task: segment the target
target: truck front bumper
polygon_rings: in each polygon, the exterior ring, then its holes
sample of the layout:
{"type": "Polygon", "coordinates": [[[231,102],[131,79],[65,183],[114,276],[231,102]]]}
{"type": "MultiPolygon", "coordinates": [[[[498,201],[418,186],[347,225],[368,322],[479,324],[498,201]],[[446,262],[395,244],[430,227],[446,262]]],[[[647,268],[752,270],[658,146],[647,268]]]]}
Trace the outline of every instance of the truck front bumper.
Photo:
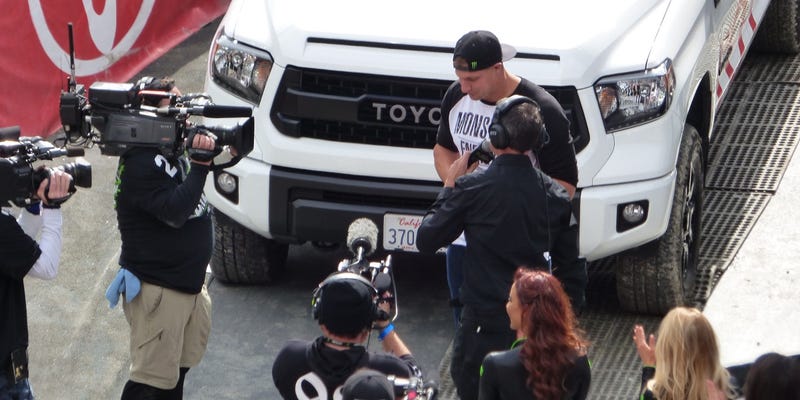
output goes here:
{"type": "Polygon", "coordinates": [[[580,190],[577,199],[579,220],[591,220],[592,224],[580,224],[580,254],[591,261],[634,248],[658,238],[666,231],[670,214],[677,173],[673,172],[657,179],[614,185],[595,186],[580,190]],[[643,222],[631,228],[622,230],[618,226],[619,206],[636,202],[647,202],[648,209],[643,222]]]}

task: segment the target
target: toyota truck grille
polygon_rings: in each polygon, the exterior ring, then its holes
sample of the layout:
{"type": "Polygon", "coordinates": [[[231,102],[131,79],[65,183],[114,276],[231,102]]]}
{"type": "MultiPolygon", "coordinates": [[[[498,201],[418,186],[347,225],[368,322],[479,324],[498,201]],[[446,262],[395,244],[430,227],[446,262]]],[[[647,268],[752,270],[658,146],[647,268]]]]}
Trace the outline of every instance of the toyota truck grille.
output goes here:
{"type": "MultiPolygon", "coordinates": [[[[331,141],[399,147],[432,149],[436,141],[436,133],[440,116],[440,103],[451,81],[395,77],[300,68],[289,65],[284,72],[270,115],[273,123],[282,134],[297,137],[306,137],[331,141]]],[[[559,101],[571,122],[572,132],[576,153],[584,148],[588,142],[589,137],[575,87],[543,87],[559,101]]]]}

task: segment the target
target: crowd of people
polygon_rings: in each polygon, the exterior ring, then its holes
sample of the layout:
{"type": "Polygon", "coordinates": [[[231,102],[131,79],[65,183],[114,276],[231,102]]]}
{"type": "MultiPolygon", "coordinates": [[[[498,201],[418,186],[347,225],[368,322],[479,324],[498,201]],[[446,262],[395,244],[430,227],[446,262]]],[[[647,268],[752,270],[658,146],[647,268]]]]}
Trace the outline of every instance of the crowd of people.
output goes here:
{"type": "MultiPolygon", "coordinates": [[[[416,244],[423,253],[446,247],[446,266],[455,326],[450,374],[460,399],[586,399],[591,383],[590,344],[577,321],[585,301],[586,263],[578,254],[578,231],[571,200],[577,186],[577,166],[565,113],[556,100],[537,85],[506,70],[504,64],[515,52],[487,31],[471,31],[456,42],[452,64],[457,78],[442,99],[442,118],[432,159],[444,186],[420,225],[416,244]],[[469,163],[471,151],[487,140],[494,157],[490,163],[469,163]],[[480,123],[458,124],[466,118],[480,123]]],[[[179,151],[168,155],[152,148],[132,148],[119,158],[114,201],[122,243],[118,273],[105,294],[113,308],[123,297],[122,307],[130,330],[130,372],[121,399],[181,399],[187,372],[203,359],[211,327],[211,301],[203,282],[211,255],[213,230],[202,188],[212,161],[179,151]]],[[[351,272],[337,272],[324,279],[313,292],[311,313],[321,332],[313,341],[290,339],[275,358],[271,376],[283,399],[393,399],[403,394],[396,382],[425,379],[423,373],[389,317],[393,293],[379,291],[367,278],[351,272]],[[368,351],[366,344],[374,334],[383,352],[368,351]]],[[[773,353],[758,358],[740,383],[720,363],[719,349],[712,325],[697,308],[677,307],[664,317],[656,334],[647,334],[642,326],[633,327],[632,339],[643,365],[640,398],[666,400],[697,399],[800,399],[800,360],[773,353]]],[[[70,176],[55,172],[38,189],[35,203],[21,212],[18,219],[3,213],[0,279],[3,324],[0,333],[0,400],[34,398],[27,376],[28,338],[23,278],[27,276],[52,279],[59,266],[61,213],[57,206],[66,197],[70,176]],[[37,224],[44,227],[37,243],[37,224]]],[[[149,80],[141,88],[180,94],[170,80],[149,80]]],[[[197,134],[187,147],[208,151],[216,149],[213,137],[197,134]]]]}

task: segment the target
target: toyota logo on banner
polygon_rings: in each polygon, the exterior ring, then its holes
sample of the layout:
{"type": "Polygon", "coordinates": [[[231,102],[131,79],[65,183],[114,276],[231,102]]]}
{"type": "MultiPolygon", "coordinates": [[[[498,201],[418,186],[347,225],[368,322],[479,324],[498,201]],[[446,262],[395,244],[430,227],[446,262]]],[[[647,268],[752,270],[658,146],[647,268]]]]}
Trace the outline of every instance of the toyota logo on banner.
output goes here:
{"type": "Polygon", "coordinates": [[[65,1],[27,0],[27,7],[7,7],[0,15],[0,29],[4,34],[4,40],[0,41],[0,54],[4,55],[0,67],[0,127],[19,125],[24,136],[49,136],[60,128],[58,109],[61,90],[66,90],[67,76],[70,72],[70,51],[67,25],[73,24],[75,59],[75,73],[78,83],[89,87],[94,81],[126,82],[157,58],[224,12],[230,0],[196,0],[184,2],[146,0],[79,0],[65,1]]]}
{"type": "MultiPolygon", "coordinates": [[[[104,70],[115,61],[123,57],[132,47],[142,32],[154,6],[155,0],[143,0],[132,24],[118,43],[114,43],[117,33],[118,24],[117,0],[107,0],[103,8],[99,13],[95,10],[92,0],[82,0],[82,10],[86,16],[88,32],[92,43],[101,54],[97,57],[90,59],[75,58],[75,72],[77,76],[86,76],[96,74],[104,70]]],[[[69,65],[64,66],[64,60],[69,60],[69,55],[56,40],[49,28],[41,2],[37,0],[28,1],[31,16],[40,44],[53,64],[64,72],[69,72],[69,65]]]]}

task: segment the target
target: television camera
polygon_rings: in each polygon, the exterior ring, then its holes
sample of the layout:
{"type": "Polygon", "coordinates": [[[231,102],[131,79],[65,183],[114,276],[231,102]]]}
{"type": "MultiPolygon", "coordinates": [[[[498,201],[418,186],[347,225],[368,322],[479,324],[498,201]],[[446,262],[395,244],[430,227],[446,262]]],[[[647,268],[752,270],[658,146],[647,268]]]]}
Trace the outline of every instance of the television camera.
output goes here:
{"type": "Polygon", "coordinates": [[[39,186],[43,180],[49,177],[51,170],[58,169],[63,171],[72,177],[72,182],[69,189],[70,194],[75,192],[77,187],[90,188],[92,179],[91,172],[91,165],[80,157],[76,161],[50,168],[34,168],[34,162],[41,160],[53,160],[63,156],[74,157],[83,155],[83,149],[59,148],[39,137],[20,137],[20,130],[19,126],[0,128],[0,206],[6,206],[12,203],[20,208],[32,204],[39,186]]]}
{"type": "Polygon", "coordinates": [[[132,147],[146,147],[158,149],[166,156],[175,156],[183,153],[185,140],[191,158],[208,161],[220,154],[227,145],[235,149],[232,159],[222,164],[214,164],[211,169],[219,169],[234,165],[254,148],[254,123],[251,107],[215,105],[206,93],[180,95],[158,84],[159,80],[146,76],[135,83],[95,82],[87,90],[75,81],[74,49],[71,23],[68,24],[71,74],[68,78],[68,90],[61,93],[59,108],[61,122],[69,142],[87,147],[98,144],[102,155],[119,156],[132,147]],[[231,127],[199,125],[189,121],[190,116],[202,116],[208,118],[248,118],[243,122],[231,127]],[[214,137],[216,146],[213,152],[190,148],[194,134],[205,134],[214,137]]]}

